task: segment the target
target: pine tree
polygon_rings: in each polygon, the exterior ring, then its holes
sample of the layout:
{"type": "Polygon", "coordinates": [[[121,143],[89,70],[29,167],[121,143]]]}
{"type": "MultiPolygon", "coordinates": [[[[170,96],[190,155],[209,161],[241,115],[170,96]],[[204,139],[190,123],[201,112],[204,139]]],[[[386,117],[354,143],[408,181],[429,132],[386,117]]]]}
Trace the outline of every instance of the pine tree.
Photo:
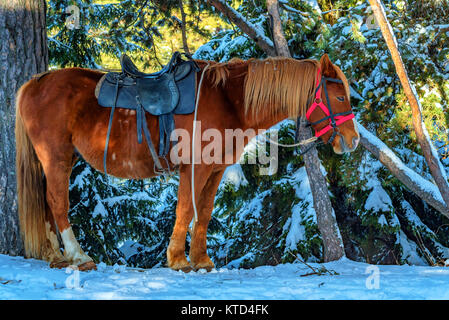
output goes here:
{"type": "Polygon", "coordinates": [[[22,252],[22,242],[18,224],[16,195],[15,156],[15,143],[14,133],[16,93],[20,86],[30,79],[32,75],[45,71],[48,67],[48,56],[46,30],[46,20],[45,16],[46,8],[45,0],[0,0],[0,50],[2,54],[0,65],[2,72],[0,83],[0,208],[0,253],[8,253],[16,256],[22,252]]]}

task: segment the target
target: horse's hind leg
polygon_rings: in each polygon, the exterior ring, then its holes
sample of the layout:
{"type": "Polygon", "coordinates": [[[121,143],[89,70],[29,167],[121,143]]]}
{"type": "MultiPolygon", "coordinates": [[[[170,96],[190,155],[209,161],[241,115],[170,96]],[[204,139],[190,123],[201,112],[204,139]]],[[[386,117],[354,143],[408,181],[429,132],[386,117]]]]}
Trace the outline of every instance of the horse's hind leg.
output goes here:
{"type": "Polygon", "coordinates": [[[212,173],[201,193],[199,200],[198,221],[194,224],[189,254],[191,264],[194,269],[205,269],[208,271],[212,270],[215,266],[207,254],[207,231],[214,203],[215,195],[222,178],[225,169],[212,173]]]}
{"type": "Polygon", "coordinates": [[[51,267],[64,268],[69,266],[70,264],[61,253],[59,242],[57,235],[58,231],[56,226],[55,221],[49,206],[46,203],[45,226],[46,232],[47,244],[44,256],[44,260],[49,261],[51,267]]]}
{"type": "MultiPolygon", "coordinates": [[[[60,247],[60,242],[58,238],[58,231],[54,216],[47,202],[46,201],[45,208],[45,223],[46,235],[47,241],[46,256],[45,260],[50,262],[50,267],[55,268],[64,268],[69,266],[70,262],[62,255],[60,247]]],[[[73,156],[71,168],[76,163],[77,158],[73,156]]]]}
{"type": "Polygon", "coordinates": [[[79,270],[85,270],[96,269],[96,265],[89,256],[84,253],[75,237],[68,219],[69,199],[69,180],[71,172],[71,161],[70,157],[68,161],[52,159],[41,160],[45,174],[47,186],[46,191],[46,200],[49,208],[54,218],[62,239],[64,247],[64,261],[60,264],[53,264],[52,267],[64,267],[67,262],[73,265],[78,266],[79,270]]]}

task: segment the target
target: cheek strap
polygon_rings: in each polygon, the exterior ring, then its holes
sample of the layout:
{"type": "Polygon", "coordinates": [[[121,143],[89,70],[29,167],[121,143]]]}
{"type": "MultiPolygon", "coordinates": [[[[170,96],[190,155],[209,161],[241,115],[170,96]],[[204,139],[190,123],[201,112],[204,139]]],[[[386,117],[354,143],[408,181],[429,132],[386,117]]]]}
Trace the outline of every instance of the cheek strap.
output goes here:
{"type": "Polygon", "coordinates": [[[315,131],[315,136],[319,138],[333,128],[334,133],[331,139],[329,139],[328,143],[331,143],[335,137],[335,132],[338,132],[338,126],[351,119],[356,118],[352,111],[343,112],[334,114],[331,109],[330,102],[326,85],[326,81],[330,81],[338,83],[342,83],[340,79],[327,78],[323,76],[320,82],[320,76],[321,72],[320,68],[318,68],[316,84],[317,87],[314,100],[312,104],[309,108],[306,114],[307,121],[309,120],[311,115],[315,110],[318,107],[323,111],[326,116],[318,121],[309,123],[311,126],[316,125],[324,121],[329,120],[329,124],[325,127],[319,131],[315,131]],[[324,87],[325,94],[329,107],[329,108],[324,104],[321,98],[321,88],[324,87]]]}

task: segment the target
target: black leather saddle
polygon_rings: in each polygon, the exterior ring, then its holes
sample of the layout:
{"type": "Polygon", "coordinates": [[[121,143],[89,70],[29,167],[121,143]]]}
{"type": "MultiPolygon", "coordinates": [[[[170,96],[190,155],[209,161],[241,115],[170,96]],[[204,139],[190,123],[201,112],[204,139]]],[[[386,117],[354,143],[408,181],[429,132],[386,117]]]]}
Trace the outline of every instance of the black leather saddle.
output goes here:
{"type": "Polygon", "coordinates": [[[200,69],[190,56],[185,55],[189,60],[183,60],[180,52],[175,52],[167,65],[160,71],[153,73],[144,73],[139,70],[128,56],[122,55],[120,59],[122,69],[121,72],[111,72],[104,75],[99,81],[95,92],[100,106],[112,108],[109,123],[104,156],[104,170],[107,174],[106,164],[107,150],[114,111],[115,107],[136,110],[137,131],[138,143],[141,143],[144,134],[154,162],[158,173],[164,173],[159,160],[160,157],[165,159],[169,151],[171,132],[175,129],[173,114],[189,114],[193,112],[195,107],[196,83],[196,74],[200,69]],[[158,116],[160,138],[159,143],[159,155],[155,152],[146,121],[145,112],[158,116]]]}

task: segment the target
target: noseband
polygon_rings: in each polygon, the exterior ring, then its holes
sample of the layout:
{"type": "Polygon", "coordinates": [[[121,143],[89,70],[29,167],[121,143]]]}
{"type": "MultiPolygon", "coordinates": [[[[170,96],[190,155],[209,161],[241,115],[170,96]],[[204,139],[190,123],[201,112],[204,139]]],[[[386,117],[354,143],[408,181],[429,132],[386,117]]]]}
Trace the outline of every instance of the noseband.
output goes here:
{"type": "MultiPolygon", "coordinates": [[[[320,78],[321,71],[319,67],[317,73],[315,96],[314,100],[306,112],[307,126],[313,126],[318,124],[324,121],[329,120],[329,124],[325,127],[319,131],[315,131],[315,136],[317,139],[332,129],[333,131],[332,135],[326,143],[332,143],[337,135],[343,138],[341,134],[338,126],[349,120],[353,119],[355,116],[352,111],[352,110],[344,112],[338,113],[333,113],[330,100],[328,94],[326,83],[328,81],[336,83],[344,83],[339,79],[329,78],[322,75],[320,78]],[[319,120],[315,122],[310,122],[310,117],[311,115],[318,106],[323,111],[326,116],[319,120]],[[328,107],[324,104],[321,98],[321,90],[323,87],[325,95],[327,102],[328,107]]],[[[298,118],[297,124],[297,128],[299,128],[300,122],[300,118],[298,118]]],[[[298,138],[298,130],[296,135],[298,138]]]]}

